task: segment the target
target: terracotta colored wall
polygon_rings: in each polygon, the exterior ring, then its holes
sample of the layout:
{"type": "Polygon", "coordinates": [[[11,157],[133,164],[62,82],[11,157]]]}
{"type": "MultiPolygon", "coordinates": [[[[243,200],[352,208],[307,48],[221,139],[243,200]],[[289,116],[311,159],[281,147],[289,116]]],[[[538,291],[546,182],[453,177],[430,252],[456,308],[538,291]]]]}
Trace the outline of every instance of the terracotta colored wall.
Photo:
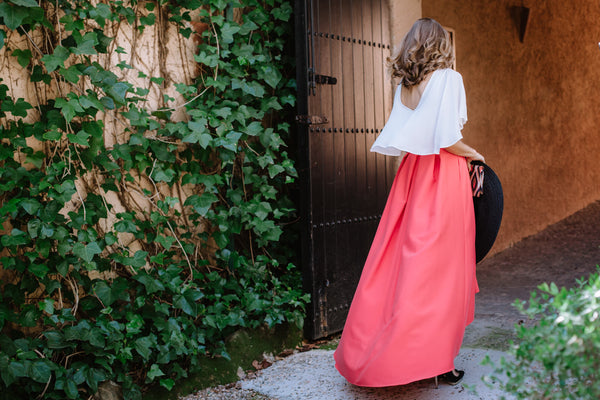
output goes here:
{"type": "Polygon", "coordinates": [[[561,0],[525,1],[524,6],[531,8],[524,43],[519,42],[516,26],[509,13],[509,6],[521,5],[521,0],[468,1],[464,0],[422,0],[422,16],[436,18],[442,25],[456,29],[457,70],[462,73],[466,88],[469,120],[463,132],[466,142],[478,149],[502,179],[505,195],[505,213],[500,233],[493,251],[499,251],[524,237],[535,233],[600,198],[600,137],[599,132],[600,122],[600,2],[584,0],[573,2],[561,0]]]}
{"type": "Polygon", "coordinates": [[[397,51],[400,42],[406,33],[417,19],[421,18],[422,6],[422,0],[388,0],[388,4],[390,13],[390,31],[393,48],[392,49],[392,54],[397,51]]]}

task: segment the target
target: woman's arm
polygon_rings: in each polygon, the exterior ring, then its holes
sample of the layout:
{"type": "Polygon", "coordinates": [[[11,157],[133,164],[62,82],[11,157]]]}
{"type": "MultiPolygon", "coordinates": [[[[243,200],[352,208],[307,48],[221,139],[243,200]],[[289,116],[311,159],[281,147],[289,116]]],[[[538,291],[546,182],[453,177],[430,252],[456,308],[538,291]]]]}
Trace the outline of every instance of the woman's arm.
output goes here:
{"type": "Polygon", "coordinates": [[[453,145],[444,149],[455,155],[466,157],[469,164],[472,161],[476,160],[480,161],[485,162],[485,158],[474,149],[466,144],[461,140],[460,140],[453,145]]]}

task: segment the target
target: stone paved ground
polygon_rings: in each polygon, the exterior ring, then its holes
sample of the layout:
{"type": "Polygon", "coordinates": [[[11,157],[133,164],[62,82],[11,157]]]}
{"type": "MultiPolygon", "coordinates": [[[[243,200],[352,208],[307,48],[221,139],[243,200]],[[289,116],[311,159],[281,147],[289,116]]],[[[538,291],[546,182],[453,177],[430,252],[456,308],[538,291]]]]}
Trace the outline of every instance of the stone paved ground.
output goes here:
{"type": "Polygon", "coordinates": [[[476,300],[476,318],[466,331],[463,348],[456,362],[457,367],[466,369],[465,384],[477,388],[477,394],[460,384],[455,387],[443,386],[436,390],[431,380],[421,381],[409,385],[378,389],[360,388],[350,385],[335,371],[332,356],[332,350],[316,350],[295,354],[258,373],[252,379],[246,379],[226,387],[211,388],[189,396],[186,400],[226,400],[240,399],[251,400],[376,400],[399,399],[415,400],[458,399],[497,399],[501,396],[494,387],[488,388],[481,384],[480,378],[487,370],[479,364],[486,354],[496,359],[501,356],[513,334],[513,327],[523,319],[510,304],[517,298],[528,299],[530,292],[543,282],[554,282],[559,286],[573,286],[578,278],[585,277],[596,270],[596,265],[600,264],[600,201],[591,205],[536,235],[525,239],[508,249],[485,260],[478,265],[478,281],[481,288],[476,300]]]}

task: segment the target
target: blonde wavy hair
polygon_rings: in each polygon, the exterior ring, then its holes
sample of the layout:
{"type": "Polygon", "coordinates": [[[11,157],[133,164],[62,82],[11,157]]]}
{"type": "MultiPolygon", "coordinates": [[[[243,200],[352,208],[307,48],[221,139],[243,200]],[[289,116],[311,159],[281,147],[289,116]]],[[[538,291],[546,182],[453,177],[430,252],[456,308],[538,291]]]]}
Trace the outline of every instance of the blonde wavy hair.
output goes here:
{"type": "Polygon", "coordinates": [[[427,74],[435,70],[452,67],[454,59],[450,37],[447,31],[436,21],[430,18],[423,18],[416,21],[401,42],[399,51],[394,59],[387,58],[392,71],[392,76],[401,78],[402,85],[409,88],[418,84],[424,79],[427,74]]]}

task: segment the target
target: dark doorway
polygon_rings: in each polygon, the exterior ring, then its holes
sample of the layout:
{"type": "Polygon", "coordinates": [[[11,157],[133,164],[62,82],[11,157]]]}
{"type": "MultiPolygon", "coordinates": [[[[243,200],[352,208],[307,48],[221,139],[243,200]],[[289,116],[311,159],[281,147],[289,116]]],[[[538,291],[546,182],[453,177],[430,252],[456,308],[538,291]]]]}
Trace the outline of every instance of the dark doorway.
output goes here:
{"type": "Polygon", "coordinates": [[[383,127],[391,109],[393,93],[385,61],[390,53],[389,14],[386,0],[297,0],[295,5],[296,19],[296,52],[297,64],[299,144],[301,155],[298,165],[302,181],[302,211],[305,223],[303,251],[304,285],[313,296],[304,333],[309,338],[318,338],[341,331],[397,167],[396,160],[369,151],[373,142],[383,127]]]}

